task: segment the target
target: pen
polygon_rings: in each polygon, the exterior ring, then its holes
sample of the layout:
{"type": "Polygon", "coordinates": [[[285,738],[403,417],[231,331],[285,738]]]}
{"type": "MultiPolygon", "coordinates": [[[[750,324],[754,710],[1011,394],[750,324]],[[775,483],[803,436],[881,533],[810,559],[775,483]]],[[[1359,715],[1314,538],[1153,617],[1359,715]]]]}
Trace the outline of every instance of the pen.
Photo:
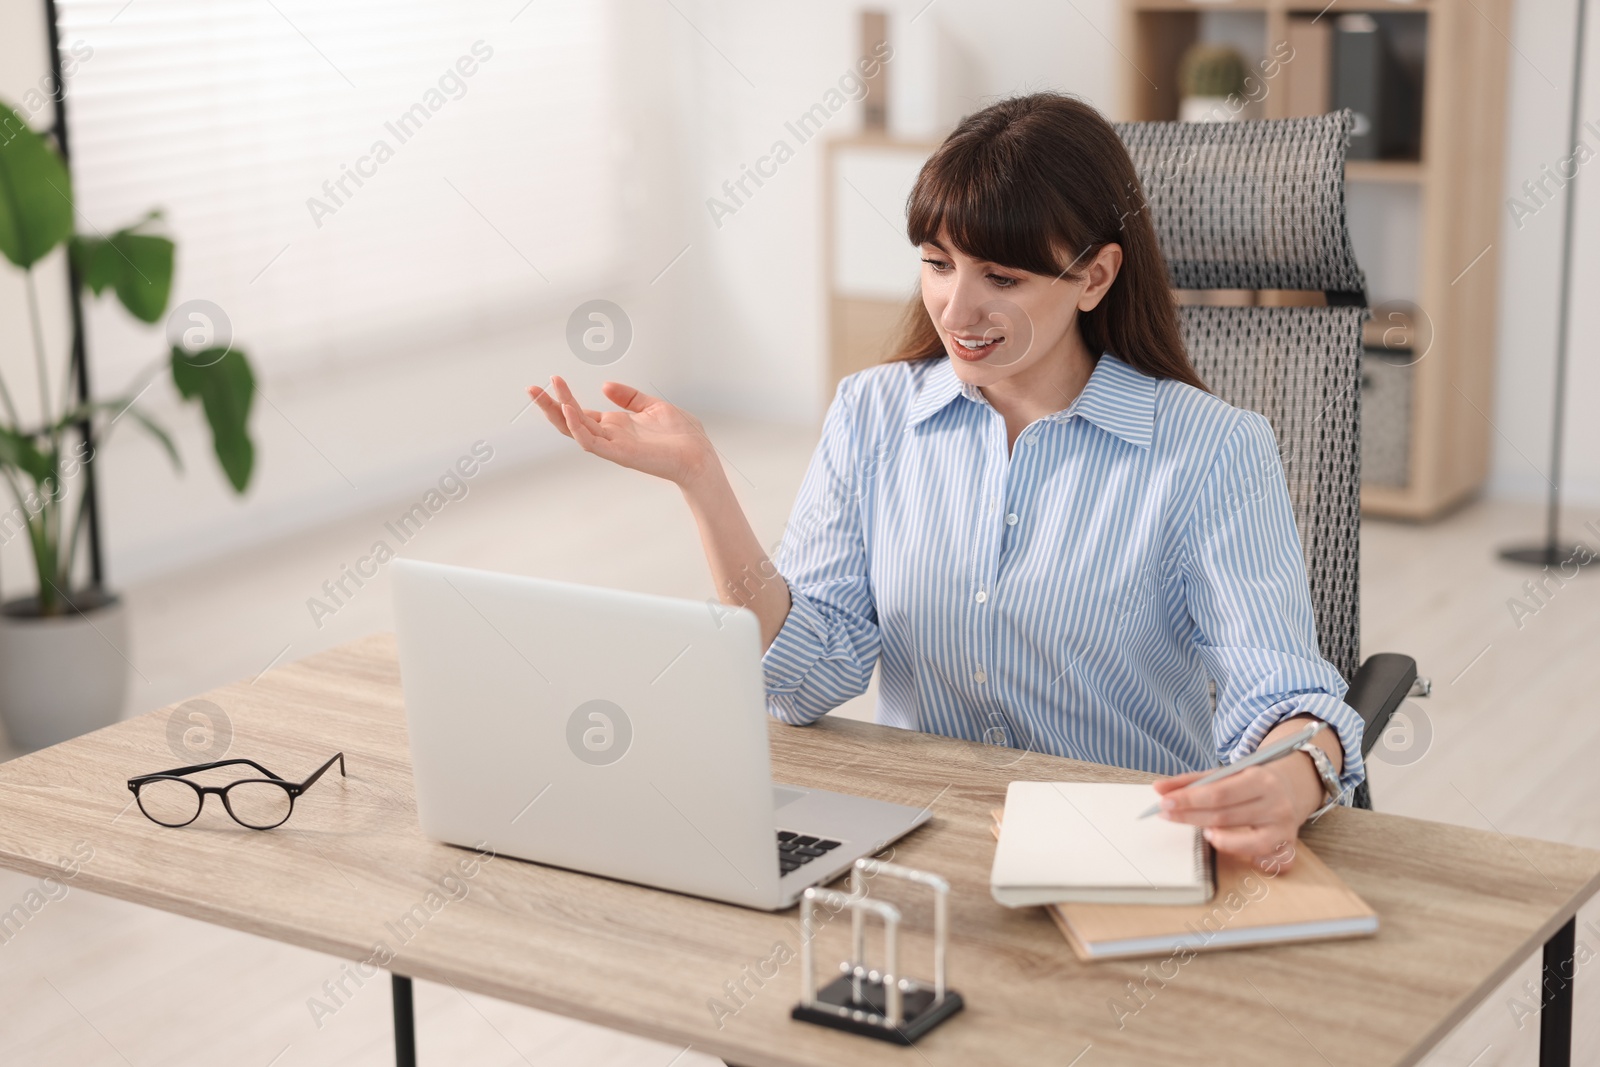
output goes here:
{"type": "MultiPolygon", "coordinates": [[[[1312,739],[1316,734],[1327,726],[1326,722],[1319,721],[1299,732],[1200,778],[1183,788],[1190,788],[1211,783],[1230,776],[1250,767],[1274,761],[1284,757],[1296,750],[1299,745],[1312,739]]],[[[1136,818],[1143,819],[1161,812],[1161,803],[1157,802],[1136,818]]]]}

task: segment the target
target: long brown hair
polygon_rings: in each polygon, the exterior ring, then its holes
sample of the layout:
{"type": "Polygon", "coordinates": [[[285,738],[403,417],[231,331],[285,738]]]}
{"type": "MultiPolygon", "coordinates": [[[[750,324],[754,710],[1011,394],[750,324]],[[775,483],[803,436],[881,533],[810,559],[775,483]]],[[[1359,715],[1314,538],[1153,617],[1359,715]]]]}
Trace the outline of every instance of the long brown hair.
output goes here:
{"type": "MultiPolygon", "coordinates": [[[[1077,326],[1092,355],[1109,352],[1146,375],[1206,388],[1191,364],[1182,341],[1166,269],[1133,164],[1112,126],[1092,107],[1070,96],[1047,92],[1006,99],[965,118],[923,165],[908,202],[908,237],[915,246],[945,237],[967,256],[1035,274],[1079,277],[1078,264],[1090,262],[1106,244],[1117,243],[1123,251],[1123,267],[1097,307],[1076,317],[1077,326]]],[[[887,361],[923,359],[948,353],[919,295],[907,307],[896,348],[887,361]]]]}

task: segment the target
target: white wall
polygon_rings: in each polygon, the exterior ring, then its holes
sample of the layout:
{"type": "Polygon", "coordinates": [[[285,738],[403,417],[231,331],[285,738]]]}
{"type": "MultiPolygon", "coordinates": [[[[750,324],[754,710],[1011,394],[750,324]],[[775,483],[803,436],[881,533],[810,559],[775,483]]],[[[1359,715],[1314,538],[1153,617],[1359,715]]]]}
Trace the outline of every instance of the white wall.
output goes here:
{"type": "MultiPolygon", "coordinates": [[[[1542,497],[1548,489],[1554,361],[1564,207],[1560,200],[1515,223],[1509,210],[1504,211],[1500,239],[1500,316],[1494,421],[1496,430],[1489,491],[1495,495],[1519,498],[1542,497]]],[[[1516,4],[1512,40],[1504,195],[1524,197],[1521,185],[1566,157],[1575,10],[1573,0],[1541,0],[1516,4]]],[[[1573,505],[1600,505],[1600,421],[1591,417],[1600,394],[1600,368],[1595,339],[1600,333],[1600,306],[1593,297],[1600,289],[1600,159],[1591,159],[1578,175],[1566,407],[1564,498],[1573,505]]],[[[1600,15],[1590,4],[1582,119],[1600,124],[1600,15]]],[[[1584,134],[1591,149],[1600,152],[1600,135],[1584,134]]]]}

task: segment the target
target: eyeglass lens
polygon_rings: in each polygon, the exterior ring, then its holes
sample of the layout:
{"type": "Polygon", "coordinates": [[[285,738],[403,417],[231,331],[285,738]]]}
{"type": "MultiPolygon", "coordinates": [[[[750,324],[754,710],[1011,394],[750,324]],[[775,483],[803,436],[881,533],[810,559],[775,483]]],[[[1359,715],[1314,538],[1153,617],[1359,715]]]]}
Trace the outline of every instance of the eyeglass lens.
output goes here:
{"type": "Polygon", "coordinates": [[[292,809],[293,797],[287,789],[276,783],[264,781],[241,781],[228,786],[223,796],[229,811],[236,820],[250,828],[269,829],[278,826],[288,818],[292,809]]]}
{"type": "Polygon", "coordinates": [[[144,813],[155,822],[168,826],[181,826],[193,821],[199,813],[202,800],[200,792],[190,783],[177,779],[154,779],[141,784],[137,794],[137,800],[144,813]]]}

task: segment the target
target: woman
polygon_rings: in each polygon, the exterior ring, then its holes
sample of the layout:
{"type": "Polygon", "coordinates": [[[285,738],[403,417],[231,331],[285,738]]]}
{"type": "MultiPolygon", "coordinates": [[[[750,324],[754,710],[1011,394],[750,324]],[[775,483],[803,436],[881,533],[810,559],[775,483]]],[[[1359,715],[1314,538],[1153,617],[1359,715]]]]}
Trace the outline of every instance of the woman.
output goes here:
{"type": "Polygon", "coordinates": [[[584,410],[559,376],[529,392],[552,423],[590,453],[677,483],[695,517],[721,600],[753,610],[760,619],[769,710],[783,722],[807,724],[865,689],[875,665],[881,667],[879,722],[1174,776],[1158,782],[1166,818],[1201,826],[1217,849],[1279,868],[1302,822],[1361,781],[1361,720],[1341,699],[1346,683],[1318,652],[1304,567],[1273,432],[1262,416],[1233,408],[1208,393],[1186,357],[1161,255],[1127,153],[1111,127],[1087,104],[1049,93],[1006,100],[965,119],[923,167],[909,201],[909,238],[922,249],[921,300],[910,306],[903,343],[890,360],[841,381],[775,564],[765,556],[697,419],[615,381],[601,390],[621,411],[584,410]],[[1328,723],[1308,750],[1201,787],[1183,788],[1207,770],[1305,727],[1311,718],[1328,723]]]}

